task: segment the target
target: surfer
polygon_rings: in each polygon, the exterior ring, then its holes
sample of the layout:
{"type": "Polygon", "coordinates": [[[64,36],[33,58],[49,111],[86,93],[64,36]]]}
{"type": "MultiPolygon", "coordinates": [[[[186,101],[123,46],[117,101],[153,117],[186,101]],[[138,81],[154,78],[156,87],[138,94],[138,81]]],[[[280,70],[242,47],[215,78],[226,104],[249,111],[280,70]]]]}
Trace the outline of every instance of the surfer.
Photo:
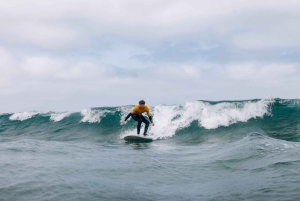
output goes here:
{"type": "Polygon", "coordinates": [[[125,119],[122,123],[122,124],[126,124],[127,119],[131,116],[132,118],[133,119],[138,122],[137,129],[137,135],[140,135],[140,130],[142,122],[145,123],[144,134],[142,135],[147,136],[147,132],[149,125],[149,121],[141,114],[145,112],[146,112],[148,117],[152,124],[153,127],[154,125],[154,124],[152,120],[152,117],[150,113],[149,107],[146,105],[144,100],[140,100],[138,105],[135,106],[131,112],[127,115],[125,119]]]}

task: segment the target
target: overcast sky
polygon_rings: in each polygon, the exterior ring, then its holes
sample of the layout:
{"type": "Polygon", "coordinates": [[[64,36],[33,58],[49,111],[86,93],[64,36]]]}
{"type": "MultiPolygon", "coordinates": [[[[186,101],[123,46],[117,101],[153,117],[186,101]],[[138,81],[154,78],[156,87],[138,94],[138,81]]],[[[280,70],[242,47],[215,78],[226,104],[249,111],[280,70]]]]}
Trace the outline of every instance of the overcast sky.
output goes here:
{"type": "Polygon", "coordinates": [[[0,113],[32,110],[51,111],[77,111],[84,108],[135,104],[142,98],[150,105],[165,104],[183,104],[187,101],[204,100],[235,100],[274,97],[287,98],[299,98],[300,82],[300,0],[294,0],[150,0],[111,0],[107,1],[95,0],[0,0],[0,113]]]}

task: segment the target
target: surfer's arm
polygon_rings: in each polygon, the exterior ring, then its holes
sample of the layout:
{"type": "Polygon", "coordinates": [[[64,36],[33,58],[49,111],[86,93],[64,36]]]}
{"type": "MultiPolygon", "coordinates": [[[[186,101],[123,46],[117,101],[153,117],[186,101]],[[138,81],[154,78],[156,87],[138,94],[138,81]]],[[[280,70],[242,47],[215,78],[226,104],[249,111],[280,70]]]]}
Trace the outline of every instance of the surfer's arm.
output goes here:
{"type": "Polygon", "coordinates": [[[126,116],[125,120],[126,122],[128,118],[137,111],[138,108],[139,107],[135,106],[130,113],[126,116]]]}
{"type": "Polygon", "coordinates": [[[152,124],[153,122],[151,114],[150,116],[148,116],[149,119],[152,124]]]}
{"type": "Polygon", "coordinates": [[[148,109],[146,112],[149,119],[151,123],[153,123],[152,116],[151,116],[149,108],[148,109]]]}
{"type": "Polygon", "coordinates": [[[131,112],[126,116],[125,120],[126,122],[128,118],[132,115],[131,112]]]}

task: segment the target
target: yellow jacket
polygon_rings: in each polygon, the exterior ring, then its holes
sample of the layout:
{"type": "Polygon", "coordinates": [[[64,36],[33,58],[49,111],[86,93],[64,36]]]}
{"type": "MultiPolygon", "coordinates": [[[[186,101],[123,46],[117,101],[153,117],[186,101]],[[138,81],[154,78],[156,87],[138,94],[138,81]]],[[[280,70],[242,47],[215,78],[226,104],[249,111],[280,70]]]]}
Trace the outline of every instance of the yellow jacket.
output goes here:
{"type": "Polygon", "coordinates": [[[145,108],[140,108],[139,104],[135,106],[131,112],[131,114],[135,114],[140,115],[145,112],[146,112],[148,117],[149,117],[151,116],[149,108],[146,104],[144,107],[145,108]]]}

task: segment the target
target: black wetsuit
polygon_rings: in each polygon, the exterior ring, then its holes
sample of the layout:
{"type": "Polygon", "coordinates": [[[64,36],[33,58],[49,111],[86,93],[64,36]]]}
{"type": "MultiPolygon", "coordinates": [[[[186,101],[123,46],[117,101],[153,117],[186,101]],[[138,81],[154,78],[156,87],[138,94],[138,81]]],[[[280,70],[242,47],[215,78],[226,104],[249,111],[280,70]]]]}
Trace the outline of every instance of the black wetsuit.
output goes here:
{"type": "MultiPolygon", "coordinates": [[[[149,125],[150,122],[142,115],[132,114],[130,113],[126,116],[125,121],[131,116],[132,118],[133,119],[138,122],[137,129],[137,134],[140,134],[141,123],[143,122],[144,124],[145,122],[144,135],[147,135],[147,132],[149,125]]],[[[149,117],[149,118],[152,123],[152,116],[149,117]]]]}

